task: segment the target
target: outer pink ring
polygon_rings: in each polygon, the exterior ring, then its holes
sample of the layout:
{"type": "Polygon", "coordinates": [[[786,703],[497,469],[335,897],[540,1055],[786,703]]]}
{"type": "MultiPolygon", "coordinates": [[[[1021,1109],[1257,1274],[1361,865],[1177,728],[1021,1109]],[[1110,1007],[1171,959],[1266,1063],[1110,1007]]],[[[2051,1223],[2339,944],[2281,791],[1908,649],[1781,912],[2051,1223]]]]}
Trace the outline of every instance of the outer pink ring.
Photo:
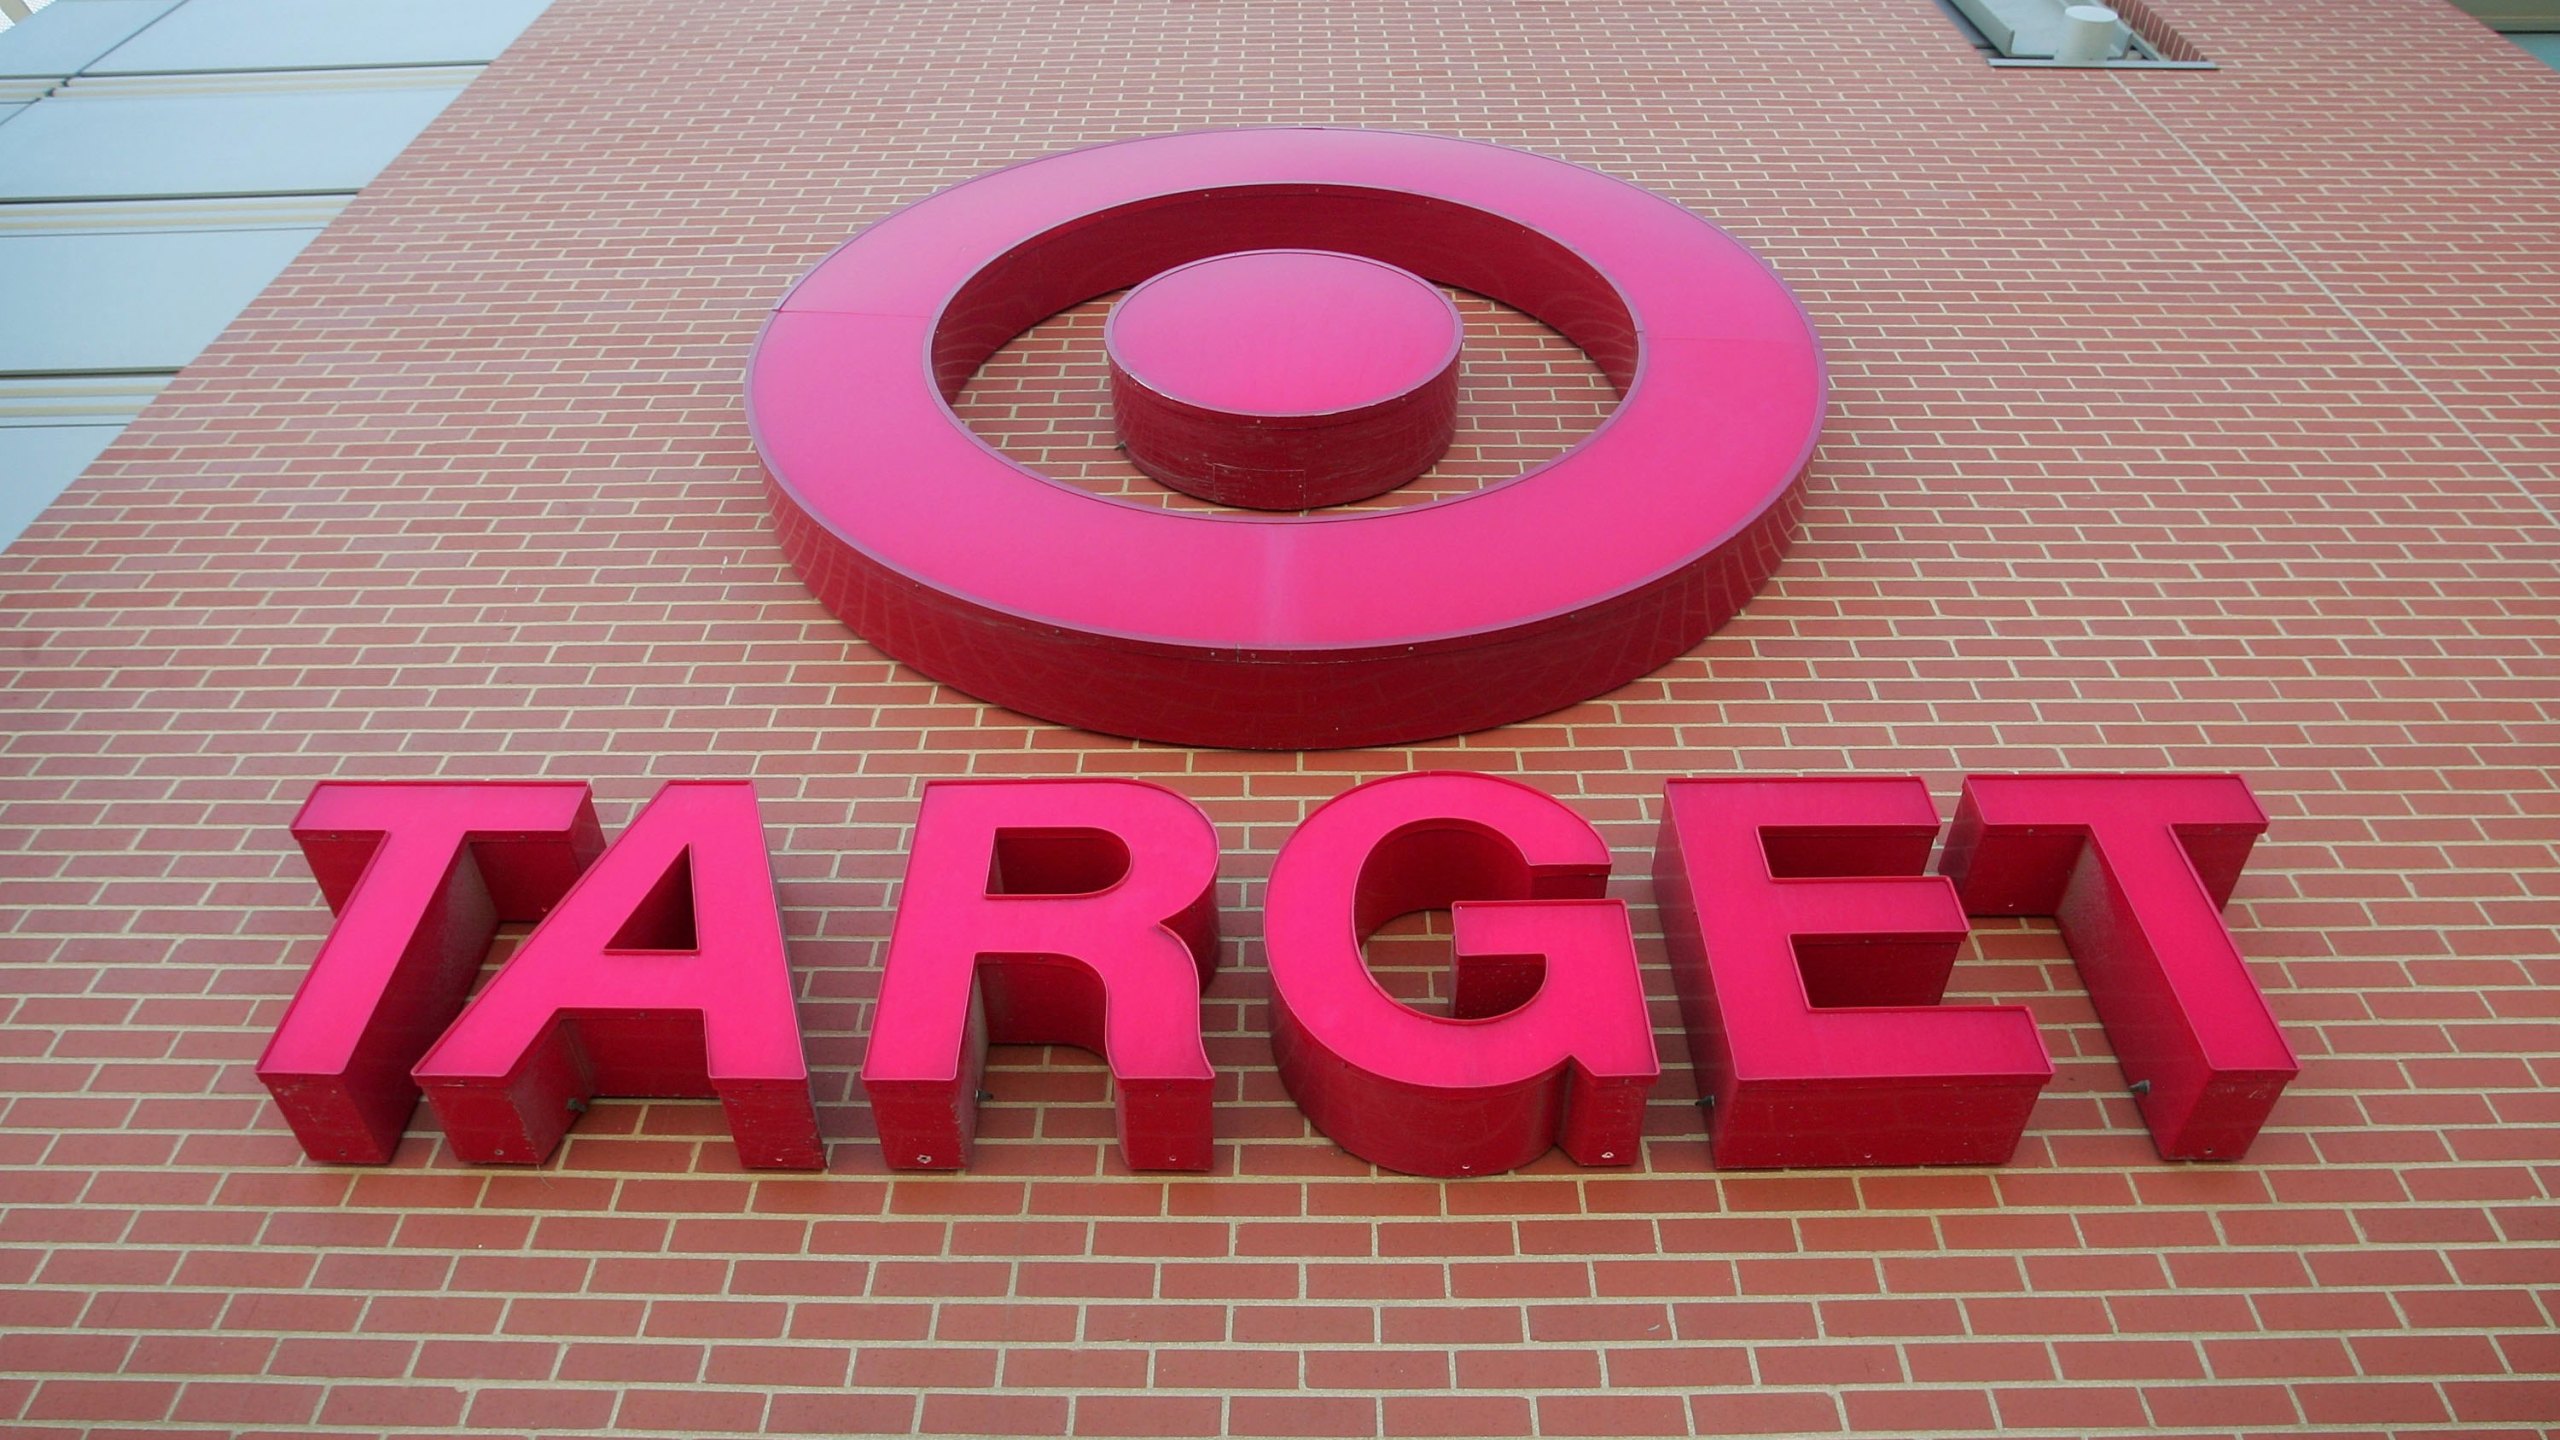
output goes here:
{"type": "Polygon", "coordinates": [[[1395,743],[1485,728],[1588,699],[1682,654],[1757,591],[1790,541],[1826,392],[1818,340],[1794,296],[1751,252],[1713,226],[1650,192],[1560,161],[1480,143],[1379,130],[1267,129],[1186,133],[1077,150],[989,173],[930,197],[864,230],[801,279],[765,326],[749,363],[748,410],[786,552],[825,605],[884,651],[975,696],[1065,724],[1143,738],[1253,749],[1395,743]],[[962,426],[947,401],[994,348],[1048,314],[1209,254],[1295,246],[1366,255],[1519,306],[1577,341],[1622,389],[1617,413],[1566,454],[1505,484],[1400,511],[1306,516],[1184,514],[1094,497],[1013,464],[962,426]]]}

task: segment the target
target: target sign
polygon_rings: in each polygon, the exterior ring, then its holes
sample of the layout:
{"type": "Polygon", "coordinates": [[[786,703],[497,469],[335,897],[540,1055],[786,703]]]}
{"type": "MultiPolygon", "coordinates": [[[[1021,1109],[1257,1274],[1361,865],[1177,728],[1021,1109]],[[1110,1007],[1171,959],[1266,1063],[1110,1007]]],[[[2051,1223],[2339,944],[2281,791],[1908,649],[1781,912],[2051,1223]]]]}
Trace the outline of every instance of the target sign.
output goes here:
{"type": "Polygon", "coordinates": [[[1472,141],[1372,130],[1289,128],[1184,133],[1077,150],[997,171],[943,191],[868,228],[819,264],[782,301],[755,344],[747,405],[785,552],[819,599],[862,637],[927,674],[987,701],[1079,728],[1186,745],[1303,749],[1406,742],[1482,729],[1552,711],[1652,672],[1726,621],[1768,578],[1792,535],[1826,390],[1818,339],[1788,288],[1739,241],[1659,195],[1566,162],[1472,141]],[[1013,337],[1060,310],[1136,285],[1110,326],[1116,420],[1134,462],[1172,486],[1240,507],[1324,506],[1402,484],[1445,448],[1454,393],[1454,321],[1423,280],[1473,292],[1528,313],[1582,348],[1621,394],[1610,417],[1566,453],[1503,483],[1428,503],[1370,512],[1178,512],[1081,491],[1005,458],[961,423],[951,402],[984,361],[1013,337]]]}

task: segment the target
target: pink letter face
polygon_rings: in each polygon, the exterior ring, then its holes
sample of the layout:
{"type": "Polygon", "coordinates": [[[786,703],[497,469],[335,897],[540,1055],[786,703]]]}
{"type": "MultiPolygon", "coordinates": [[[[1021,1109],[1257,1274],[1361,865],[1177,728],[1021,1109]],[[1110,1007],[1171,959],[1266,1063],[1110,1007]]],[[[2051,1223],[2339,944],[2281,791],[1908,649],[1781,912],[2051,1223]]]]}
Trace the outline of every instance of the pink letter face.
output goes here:
{"type": "Polygon", "coordinates": [[[1524,784],[1472,773],[1392,776],[1351,790],[1318,810],[1283,847],[1269,885],[1265,930],[1273,991],[1273,1048],[1283,1082],[1315,1127],[1351,1153],[1390,1170],[1442,1177],[1514,1170],[1557,1145],[1582,1165],[1629,1165],[1638,1156],[1645,1101],[1660,1071],[1624,904],[1601,898],[1611,861],[1603,840],[1572,810],[1524,784]],[[1455,1018],[1424,1014],[1390,997],[1369,972],[1360,945],[1392,917],[1444,906],[1451,907],[1457,972],[1455,1018]]]}
{"type": "Polygon", "coordinates": [[[862,1074],[888,1164],[903,1169],[959,1168],[967,1163],[976,1128],[977,1102],[989,1044],[1069,1044],[1103,1055],[1114,1078],[1120,1153],[1132,1169],[1201,1170],[1212,1162],[1212,1072],[1201,1034],[1200,998],[1217,964],[1216,831],[1195,805],[1167,789],[1131,780],[934,781],[926,786],[862,1074]]]}
{"type": "Polygon", "coordinates": [[[2159,1152],[2166,1159],[2236,1159],[2244,1154],[2298,1066],[2219,915],[2267,818],[2238,776],[2150,775],[1968,777],[1942,869],[1955,881],[1969,913],[2055,916],[2159,1152]]]}
{"type": "Polygon", "coordinates": [[[1995,1164],[2011,1158],[2052,1065],[2025,1008],[1938,1005],[1967,928],[1953,885],[1922,874],[1939,822],[1925,785],[1915,778],[1670,781],[1654,876],[1685,1026],[1709,1110],[1713,1159],[1724,1167],[1995,1164]]]}
{"type": "Polygon", "coordinates": [[[743,1164],[768,1168],[821,1168],[824,1163],[765,843],[751,783],[734,781],[669,783],[575,886],[414,1070],[457,1155],[475,1162],[538,1163],[550,1153],[592,1097],[719,1097],[743,1164]]]}
{"type": "Polygon", "coordinates": [[[390,1161],[419,1097],[409,1069],[463,1005],[499,921],[535,921],[549,909],[604,848],[586,785],[577,783],[411,783],[328,782],[317,786],[291,826],[338,919],[256,1068],[307,1154],[322,1161],[378,1163],[390,1161]]]}

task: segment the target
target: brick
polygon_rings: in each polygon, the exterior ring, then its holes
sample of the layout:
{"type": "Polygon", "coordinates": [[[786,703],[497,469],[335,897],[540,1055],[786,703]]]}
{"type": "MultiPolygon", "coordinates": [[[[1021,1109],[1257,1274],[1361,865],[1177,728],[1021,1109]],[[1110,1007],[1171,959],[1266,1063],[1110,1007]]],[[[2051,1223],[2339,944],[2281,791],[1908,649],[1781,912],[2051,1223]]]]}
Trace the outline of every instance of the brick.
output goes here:
{"type": "Polygon", "coordinates": [[[756,1429],[764,1411],[764,1397],[758,1394],[695,1388],[676,1390],[637,1387],[624,1391],[614,1419],[619,1428],[642,1430],[663,1430],[681,1433],[756,1429]]]}
{"type": "Polygon", "coordinates": [[[1008,1388],[1107,1390],[1145,1389],[1150,1357],[1144,1351],[1085,1349],[1008,1349],[1002,1357],[1001,1385],[1008,1388]]]}
{"type": "MultiPolygon", "coordinates": [[[[396,1340],[370,1340],[293,1337],[277,1342],[265,1364],[266,1372],[272,1375],[394,1379],[407,1375],[425,1352],[438,1349],[438,1344],[396,1340]]],[[[547,1357],[552,1347],[534,1346],[547,1357]]]]}
{"type": "Polygon", "coordinates": [[[1902,1434],[1932,1431],[1980,1432],[1994,1425],[1990,1397],[1979,1391],[1911,1387],[1884,1391],[1844,1390],[1842,1400],[1852,1429],[1886,1430],[1902,1434]]]}
{"type": "MultiPolygon", "coordinates": [[[[946,1341],[1016,1341],[1057,1342],[1073,1340],[1078,1330],[1078,1312],[1073,1306],[1045,1302],[980,1304],[952,1302],[933,1308],[932,1335],[946,1341]]],[[[921,1325],[910,1331],[903,1326],[882,1328],[880,1332],[866,1337],[883,1340],[924,1338],[921,1325]]]]}
{"type": "Polygon", "coordinates": [[[1193,1343],[1226,1339],[1229,1313],[1225,1307],[1210,1305],[1140,1305],[1092,1304],[1083,1310],[1086,1342],[1193,1343]]]}
{"type": "Polygon", "coordinates": [[[919,1428],[925,1434],[1000,1434],[1027,1435],[1060,1433],[1065,1428],[1070,1402],[1058,1397],[987,1394],[924,1394],[919,1428]]]}
{"type": "Polygon", "coordinates": [[[496,1429],[599,1429],[612,1421],[618,1396],[610,1391],[488,1387],[474,1393],[465,1420],[468,1425],[496,1429]]]}
{"type": "Polygon", "coordinates": [[[2305,1384],[2295,1387],[2305,1418],[2317,1424],[2381,1424],[2436,1423],[2452,1418],[2447,1412],[2445,1396],[2431,1383],[2363,1380],[2354,1382],[2305,1384]]]}
{"type": "Polygon", "coordinates": [[[1519,1350],[1458,1350],[1454,1355],[1456,1385],[1462,1389],[1507,1391],[1591,1389],[1603,1383],[1599,1355],[1589,1350],[1560,1348],[1519,1350]]]}
{"type": "Polygon", "coordinates": [[[1839,1401],[1827,1393],[1766,1391],[1701,1395],[1691,1401],[1700,1434],[1805,1434],[1834,1433],[1843,1430],[1839,1401]]]}
{"type": "Polygon", "coordinates": [[[1604,1352],[1607,1383],[1613,1388],[1672,1387],[1692,1390],[1723,1386],[1746,1386],[1753,1380],[1750,1354],[1740,1346],[1664,1345],[1618,1347],[1604,1352]]]}
{"type": "Polygon", "coordinates": [[[1907,1294],[1978,1294],[2016,1291],[2025,1288],[2016,1259],[2008,1257],[1978,1256],[1886,1256],[1879,1263],[1886,1291],[1907,1294]]]}
{"type": "Polygon", "coordinates": [[[1656,1305],[1535,1305],[1528,1307],[1529,1335],[1534,1342],[1551,1344],[1603,1340],[1666,1340],[1672,1336],[1671,1323],[1667,1308],[1656,1305]]]}
{"type": "Polygon", "coordinates": [[[2120,1333],[2179,1335],[2218,1331],[2246,1331],[2256,1327],[2256,1313],[2243,1296],[2180,1291],[2138,1295],[2108,1296],[2107,1305],[2120,1333]]]}
{"type": "Polygon", "coordinates": [[[1349,1306],[1289,1306],[1255,1305],[1235,1312],[1232,1324],[1233,1338],[1241,1343],[1366,1344],[1378,1340],[1379,1316],[1368,1308],[1349,1306]]]}
{"type": "Polygon", "coordinates": [[[1222,1347],[1202,1350],[1158,1350],[1153,1356],[1153,1383],[1161,1388],[1230,1391],[1245,1389],[1294,1389],[1299,1388],[1301,1359],[1295,1351],[1222,1347]]]}
{"type": "Polygon", "coordinates": [[[1906,1344],[1903,1354],[1914,1382],[1931,1383],[2046,1380],[2056,1377],[2056,1364],[2046,1346],[2028,1342],[1976,1342],[1906,1344]]]}
{"type": "Polygon", "coordinates": [[[371,1385],[341,1384],[330,1387],[315,1416],[319,1424],[380,1428],[461,1425],[469,1398],[465,1391],[456,1387],[403,1384],[371,1385]]]}
{"type": "Polygon", "coordinates": [[[0,1336],[0,1363],[5,1363],[10,1371],[23,1375],[48,1371],[111,1372],[119,1368],[136,1345],[136,1337],[113,1335],[18,1333],[0,1336]]]}
{"type": "Polygon", "coordinates": [[[1380,1338],[1386,1344],[1513,1344],[1527,1339],[1525,1313],[1517,1307],[1485,1305],[1392,1306],[1379,1312],[1380,1338]]]}
{"type": "Polygon", "coordinates": [[[2298,1406],[2287,1387],[2268,1385],[2200,1385],[2170,1388],[2153,1386],[2141,1392],[2157,1426],[2229,1427],[2236,1425],[2280,1426],[2298,1423],[2298,1406]]]}
{"type": "Polygon", "coordinates": [[[1672,1307],[1675,1328],[1681,1338],[1691,1340],[1729,1339],[1739,1335],[1774,1340],[1814,1338],[1820,1332],[1814,1305],[1799,1302],[1713,1301],[1672,1307]]]}
{"type": "Polygon", "coordinates": [[[1373,1399],[1342,1397],[1238,1395],[1228,1405],[1229,1434],[1244,1436],[1366,1436],[1378,1433],[1378,1402],[1373,1399]]]}
{"type": "Polygon", "coordinates": [[[1892,1345],[1879,1343],[1820,1342],[1807,1344],[1763,1345],[1753,1349],[1754,1360],[1763,1383],[1777,1385],[1835,1385],[1897,1381],[1904,1379],[1900,1351],[1892,1345]]]}
{"type": "Polygon", "coordinates": [[[1304,1378],[1308,1389],[1378,1391],[1444,1389],[1450,1387],[1453,1371],[1450,1358],[1444,1351],[1365,1349],[1354,1351],[1311,1350],[1304,1353],[1304,1378]]]}
{"type": "Polygon", "coordinates": [[[2392,1297],[2406,1315],[2414,1328],[2470,1330],[2486,1326],[2531,1326],[2545,1323],[2528,1292],[2496,1290],[2467,1290],[2459,1291],[2399,1291],[2392,1297]]]}
{"type": "Polygon", "coordinates": [[[1685,1404],[1676,1396],[1612,1395],[1596,1396],[1541,1396],[1536,1402],[1539,1433],[1547,1435],[1590,1435],[1611,1436],[1676,1435],[1689,1433],[1689,1417],[1685,1404]]]}
{"type": "Polygon", "coordinates": [[[1222,1403],[1216,1398],[1135,1394],[1082,1395],[1076,1399],[1069,1434],[1084,1436],[1185,1436],[1214,1433],[1221,1424],[1222,1403]]]}
{"type": "Polygon", "coordinates": [[[2553,1401],[2560,1398],[2560,1381],[2545,1377],[2492,1380],[2448,1379],[2441,1386],[2455,1420],[2468,1424],[2519,1422],[2529,1424],[2548,1424],[2553,1401]]]}
{"type": "Polygon", "coordinates": [[[1465,1437],[1530,1434],[1533,1421],[1531,1400],[1520,1397],[1494,1396],[1387,1396],[1380,1397],[1383,1432],[1388,1435],[1465,1437]]]}
{"type": "Polygon", "coordinates": [[[874,1345],[861,1347],[853,1356],[852,1383],[858,1387],[916,1389],[943,1387],[990,1387],[996,1383],[1001,1353],[990,1349],[970,1349],[941,1346],[900,1346],[874,1345]]]}
{"type": "MultiPolygon", "coordinates": [[[[633,1300],[580,1297],[576,1298],[518,1300],[507,1308],[506,1329],[511,1334],[534,1336],[578,1336],[615,1337],[640,1335],[648,1309],[643,1303],[633,1300]]],[[[384,1316],[384,1301],[375,1301],[368,1309],[368,1320],[384,1316]]],[[[459,1324],[445,1333],[466,1333],[459,1324]]],[[[413,1320],[401,1323],[425,1329],[413,1320]]]]}
{"type": "Polygon", "coordinates": [[[1927,1337],[1955,1333],[1962,1328],[1962,1312],[1954,1300],[1911,1301],[1907,1300],[1826,1300],[1817,1305],[1827,1334],[1840,1337],[1885,1336],[1927,1337]]]}
{"type": "Polygon", "coordinates": [[[2325,1333],[2343,1329],[2395,1329],[2403,1322],[2391,1296],[2384,1293],[2341,1290],[2263,1292],[2250,1298],[2260,1324],[2269,1331],[2288,1330],[2325,1333]]]}
{"type": "Polygon", "coordinates": [[[55,1377],[42,1380],[24,1412],[25,1419],[49,1421],[153,1421],[169,1415],[180,1395],[178,1383],[152,1380],[97,1380],[55,1377]]]}
{"type": "Polygon", "coordinates": [[[1829,1295],[1874,1293],[1879,1286],[1875,1261],[1864,1259],[1824,1259],[1745,1259],[1735,1265],[1743,1295],[1829,1295]]]}
{"type": "Polygon", "coordinates": [[[1733,1264],[1725,1260],[1655,1258],[1644,1260],[1600,1260],[1591,1262],[1592,1289],[1595,1297],[1606,1299],[1647,1298],[1692,1298],[1735,1294],[1737,1285],[1733,1264]]]}
{"type": "Polygon", "coordinates": [[[1962,1306],[1973,1333],[1980,1335],[2089,1335],[2110,1333],[2116,1328],[2109,1303],[2094,1297],[2054,1297],[2032,1296],[2012,1299],[1997,1297],[1967,1297],[1962,1306]]]}
{"type": "Polygon", "coordinates": [[[556,1374],[549,1366],[521,1378],[592,1382],[661,1382],[700,1377],[709,1348],[699,1344],[585,1342],[568,1345],[557,1362],[556,1374]]]}
{"type": "MultiPolygon", "coordinates": [[[[408,1372],[422,1380],[541,1380],[549,1377],[563,1347],[545,1340],[430,1340],[419,1344],[417,1357],[408,1372]]],[[[276,1351],[280,1357],[292,1349],[294,1342],[288,1340],[276,1351]]],[[[278,1367],[276,1374],[293,1373],[278,1367]]]]}
{"type": "Polygon", "coordinates": [[[2343,1342],[2328,1338],[2299,1337],[2283,1339],[2208,1339],[2202,1343],[2205,1355],[2215,1378],[2236,1379],[2345,1375],[2355,1372],[2343,1342]]]}
{"type": "Polygon", "coordinates": [[[2149,1340],[2119,1339],[2056,1342],[2053,1349],[2063,1377],[2074,1380],[2204,1379],[2207,1373],[2200,1344],[2194,1341],[2169,1339],[2149,1340]]]}
{"type": "Polygon", "coordinates": [[[1576,1262],[1514,1261],[1510,1262],[1458,1262],[1447,1267],[1449,1295],[1457,1299],[1509,1298],[1578,1298],[1591,1294],[1590,1270],[1576,1262]]]}
{"type": "Polygon", "coordinates": [[[915,1397],[903,1395],[778,1393],[772,1397],[764,1422],[765,1429],[773,1433],[827,1435],[905,1433],[913,1427],[917,1403],[915,1397]]]}
{"type": "Polygon", "coordinates": [[[2086,1428],[2118,1427],[2138,1431],[2148,1427],[2148,1414],[2139,1391],[2130,1388],[2071,1386],[2067,1387],[2004,1388],[1993,1393],[1999,1422],[2003,1428],[2076,1430],[2086,1428]]]}
{"type": "MultiPolygon", "coordinates": [[[[1484,1298],[1457,1293],[1449,1268],[1433,1263],[1387,1263],[1339,1264],[1310,1262],[1304,1268],[1304,1298],[1312,1300],[1369,1300],[1399,1302],[1424,1302],[1450,1298],[1484,1298]]],[[[1572,1294],[1571,1267],[1502,1265],[1473,1278],[1476,1286],[1499,1293],[1499,1298],[1517,1298],[1521,1287],[1572,1294]]]]}

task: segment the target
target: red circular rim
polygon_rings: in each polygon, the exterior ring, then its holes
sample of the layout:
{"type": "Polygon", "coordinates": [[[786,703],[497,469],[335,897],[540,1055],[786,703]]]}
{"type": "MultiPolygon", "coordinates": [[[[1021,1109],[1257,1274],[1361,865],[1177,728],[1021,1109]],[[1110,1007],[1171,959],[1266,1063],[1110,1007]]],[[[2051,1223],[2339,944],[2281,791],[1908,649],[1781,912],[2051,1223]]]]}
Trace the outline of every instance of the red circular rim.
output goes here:
{"type": "MultiPolygon", "coordinates": [[[[972,693],[1075,724],[1144,735],[1145,696],[1088,700],[1007,677],[1058,665],[1057,647],[1164,652],[1185,683],[1222,675],[1310,710],[1328,689],[1321,665],[1505,645],[1533,667],[1564,656],[1578,615],[1653,607],[1621,622],[1643,647],[1606,667],[1617,683],[1694,643],[1763,582],[1791,532],[1798,487],[1820,427],[1826,385],[1818,340],[1793,294],[1756,256],[1716,227],[1651,192],[1568,163],[1472,141],[1385,131],[1280,129],[1191,132],[1076,150],[996,171],[943,191],[871,226],[814,268],[778,305],[749,362],[748,412],[795,562],[836,612],[888,651],[972,693]],[[988,353],[1049,314],[1211,254],[1267,248],[1334,249],[1513,304],[1579,343],[1621,389],[1617,411],[1568,452],[1515,478],[1458,496],[1380,512],[1203,516],[1095,495],[1026,470],[967,430],[948,402],[988,353]],[[1293,665],[1287,683],[1234,666],[1293,665]]],[[[1463,728],[1523,717],[1593,693],[1594,666],[1573,665],[1571,682],[1523,676],[1514,702],[1469,705],[1463,728]]],[[[1367,729],[1420,737],[1462,724],[1453,711],[1367,729]]]]}

